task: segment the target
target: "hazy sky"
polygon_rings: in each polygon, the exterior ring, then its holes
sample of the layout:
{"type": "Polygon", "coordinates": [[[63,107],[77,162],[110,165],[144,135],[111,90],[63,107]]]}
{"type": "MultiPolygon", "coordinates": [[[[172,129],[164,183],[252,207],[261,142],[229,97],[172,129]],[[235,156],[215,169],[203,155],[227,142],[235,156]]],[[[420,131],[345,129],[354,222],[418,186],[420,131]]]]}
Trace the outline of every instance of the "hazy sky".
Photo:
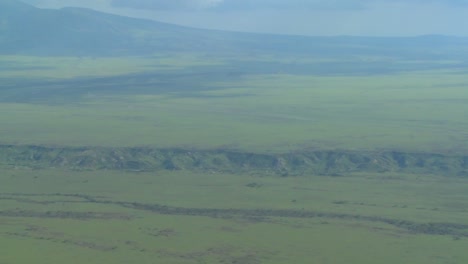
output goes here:
{"type": "Polygon", "coordinates": [[[461,35],[468,36],[468,0],[22,0],[40,7],[56,8],[66,6],[80,6],[129,16],[146,18],[195,27],[205,28],[260,32],[311,35],[356,35],[379,36],[400,36],[430,34],[461,35]]]}

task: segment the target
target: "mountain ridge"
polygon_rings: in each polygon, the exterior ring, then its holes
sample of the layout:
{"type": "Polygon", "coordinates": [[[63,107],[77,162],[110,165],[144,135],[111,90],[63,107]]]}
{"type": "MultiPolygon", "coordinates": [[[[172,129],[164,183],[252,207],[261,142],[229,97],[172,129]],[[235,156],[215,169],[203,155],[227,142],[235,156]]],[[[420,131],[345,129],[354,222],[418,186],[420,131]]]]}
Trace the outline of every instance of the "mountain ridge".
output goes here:
{"type": "Polygon", "coordinates": [[[444,52],[452,56],[457,57],[454,47],[458,48],[467,47],[468,38],[430,35],[413,37],[374,37],[352,36],[333,36],[327,37],[283,35],[236,32],[192,28],[151,20],[126,17],[85,8],[68,7],[60,9],[42,9],[14,0],[1,0],[0,5],[0,54],[22,54],[26,55],[61,56],[73,55],[106,56],[143,55],[166,52],[199,52],[260,53],[264,52],[277,53],[297,53],[321,56],[327,54],[351,56],[358,55],[395,55],[412,56],[417,58],[431,56],[444,52]]]}

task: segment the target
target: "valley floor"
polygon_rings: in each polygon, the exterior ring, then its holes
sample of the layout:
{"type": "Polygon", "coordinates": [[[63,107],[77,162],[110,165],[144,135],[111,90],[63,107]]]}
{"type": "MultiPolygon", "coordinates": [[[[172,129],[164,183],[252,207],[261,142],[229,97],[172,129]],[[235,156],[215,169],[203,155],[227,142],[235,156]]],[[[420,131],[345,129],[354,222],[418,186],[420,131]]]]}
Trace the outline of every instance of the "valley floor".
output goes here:
{"type": "Polygon", "coordinates": [[[464,188],[468,180],[464,178],[394,173],[355,173],[340,177],[305,175],[298,177],[281,177],[240,174],[200,173],[185,171],[127,172],[107,170],[75,171],[63,169],[35,169],[6,166],[1,169],[0,204],[0,243],[5,250],[0,259],[1,263],[138,263],[294,263],[465,263],[468,259],[466,248],[468,244],[468,197],[464,188]]]}
{"type": "Polygon", "coordinates": [[[97,58],[0,56],[4,71],[0,71],[0,264],[111,263],[223,263],[252,264],[266,263],[369,264],[463,264],[468,263],[468,121],[468,100],[465,57],[441,61],[443,55],[403,59],[407,54],[357,56],[353,54],[328,57],[284,54],[231,55],[188,54],[182,53],[134,57],[97,58]]]}

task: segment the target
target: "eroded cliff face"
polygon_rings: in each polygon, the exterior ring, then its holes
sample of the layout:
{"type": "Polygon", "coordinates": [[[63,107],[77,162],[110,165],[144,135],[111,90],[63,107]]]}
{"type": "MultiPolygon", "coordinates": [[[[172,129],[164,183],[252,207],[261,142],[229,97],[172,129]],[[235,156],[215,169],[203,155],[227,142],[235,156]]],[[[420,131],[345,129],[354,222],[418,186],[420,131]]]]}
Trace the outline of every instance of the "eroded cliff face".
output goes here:
{"type": "Polygon", "coordinates": [[[305,150],[296,152],[271,154],[242,152],[226,149],[206,150],[184,149],[177,148],[171,149],[161,149],[145,147],[117,148],[91,147],[63,147],[0,145],[0,163],[4,166],[22,166],[34,168],[46,168],[55,167],[76,170],[98,170],[102,169],[113,170],[147,171],[170,170],[188,170],[212,172],[239,173],[247,173],[286,176],[317,175],[343,176],[349,173],[358,172],[399,172],[468,177],[468,156],[431,153],[409,153],[393,151],[385,151],[305,150]]]}

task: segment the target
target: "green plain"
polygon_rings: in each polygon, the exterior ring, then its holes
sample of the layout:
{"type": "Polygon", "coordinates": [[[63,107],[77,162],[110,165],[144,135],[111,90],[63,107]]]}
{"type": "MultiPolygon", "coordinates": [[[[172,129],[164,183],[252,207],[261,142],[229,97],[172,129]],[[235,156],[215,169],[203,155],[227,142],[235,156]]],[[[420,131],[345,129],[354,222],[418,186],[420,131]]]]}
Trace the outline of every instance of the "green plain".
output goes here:
{"type": "MultiPolygon", "coordinates": [[[[451,69],[389,73],[370,75],[335,75],[303,74],[231,73],[233,65],[238,69],[254,67],[255,61],[235,61],[218,59],[214,65],[206,65],[210,59],[193,55],[178,56],[187,65],[183,67],[167,58],[163,63],[154,58],[98,59],[89,63],[98,67],[103,79],[77,77],[35,84],[39,81],[25,81],[2,91],[4,102],[0,104],[0,143],[88,146],[134,146],[207,148],[226,147],[257,152],[262,151],[282,152],[304,148],[339,149],[398,149],[406,151],[466,152],[468,139],[468,122],[466,118],[468,111],[467,77],[462,71],[451,69]],[[113,78],[114,74],[122,74],[121,70],[113,71],[120,66],[129,77],[113,78]],[[130,69],[142,71],[142,75],[133,76],[130,69]],[[38,93],[44,94],[34,99],[38,93]]],[[[51,58],[57,66],[39,74],[62,76],[70,76],[61,72],[78,63],[72,59],[62,59],[63,65],[51,58]]],[[[258,58],[272,64],[284,62],[285,58],[258,58]]],[[[74,71],[75,75],[87,75],[94,68],[84,67],[87,71],[74,71]]],[[[29,74],[30,70],[17,70],[15,74],[29,74]]],[[[281,69],[287,66],[274,66],[281,69]]],[[[74,59],[87,61],[92,59],[74,59]]]]}
{"type": "MultiPolygon", "coordinates": [[[[266,152],[280,153],[306,149],[379,150],[397,150],[406,152],[454,153],[465,156],[468,145],[468,94],[466,90],[468,78],[463,69],[454,68],[451,61],[395,61],[387,58],[363,58],[347,61],[330,58],[263,56],[237,58],[231,55],[220,58],[199,54],[179,54],[175,55],[125,58],[51,58],[3,56],[0,60],[9,70],[0,72],[2,87],[0,94],[0,143],[6,145],[85,146],[123,147],[128,146],[146,146],[155,148],[226,149],[257,153],[266,152]],[[361,74],[373,70],[376,65],[383,68],[372,74],[361,74]],[[348,66],[353,60],[363,71],[348,66]],[[429,70],[420,65],[432,65],[429,70]]],[[[354,173],[339,177],[308,175],[288,177],[184,171],[132,172],[112,170],[76,171],[57,168],[34,169],[11,163],[0,166],[0,263],[322,263],[467,263],[468,207],[467,177],[390,173],[354,173]],[[156,206],[168,206],[170,213],[148,210],[156,206]],[[319,212],[315,217],[297,217],[301,212],[319,212]],[[264,216],[254,215],[259,209],[264,216]]]]}
{"type": "Polygon", "coordinates": [[[410,175],[350,175],[343,178],[314,176],[295,178],[254,177],[242,175],[200,174],[185,172],[143,173],[113,172],[74,172],[55,169],[35,171],[27,169],[3,169],[0,202],[3,212],[16,212],[17,216],[1,217],[0,242],[6,253],[0,256],[0,261],[7,263],[58,263],[64,261],[75,263],[121,263],[136,262],[151,263],[155,261],[165,263],[397,263],[462,263],[468,259],[466,237],[412,232],[386,223],[323,217],[306,218],[282,217],[250,218],[240,215],[232,217],[217,217],[177,215],[167,215],[113,205],[88,202],[78,197],[60,196],[64,194],[81,194],[108,201],[127,201],[190,208],[203,208],[284,209],[329,212],[367,216],[377,216],[426,223],[466,223],[468,201],[464,186],[466,180],[432,176],[410,175]],[[110,215],[103,219],[70,218],[44,214],[40,217],[26,217],[24,212],[91,212],[110,215]],[[24,247],[29,247],[28,254],[23,254],[24,247]],[[249,187],[252,182],[257,184],[255,188],[249,187]]]}

